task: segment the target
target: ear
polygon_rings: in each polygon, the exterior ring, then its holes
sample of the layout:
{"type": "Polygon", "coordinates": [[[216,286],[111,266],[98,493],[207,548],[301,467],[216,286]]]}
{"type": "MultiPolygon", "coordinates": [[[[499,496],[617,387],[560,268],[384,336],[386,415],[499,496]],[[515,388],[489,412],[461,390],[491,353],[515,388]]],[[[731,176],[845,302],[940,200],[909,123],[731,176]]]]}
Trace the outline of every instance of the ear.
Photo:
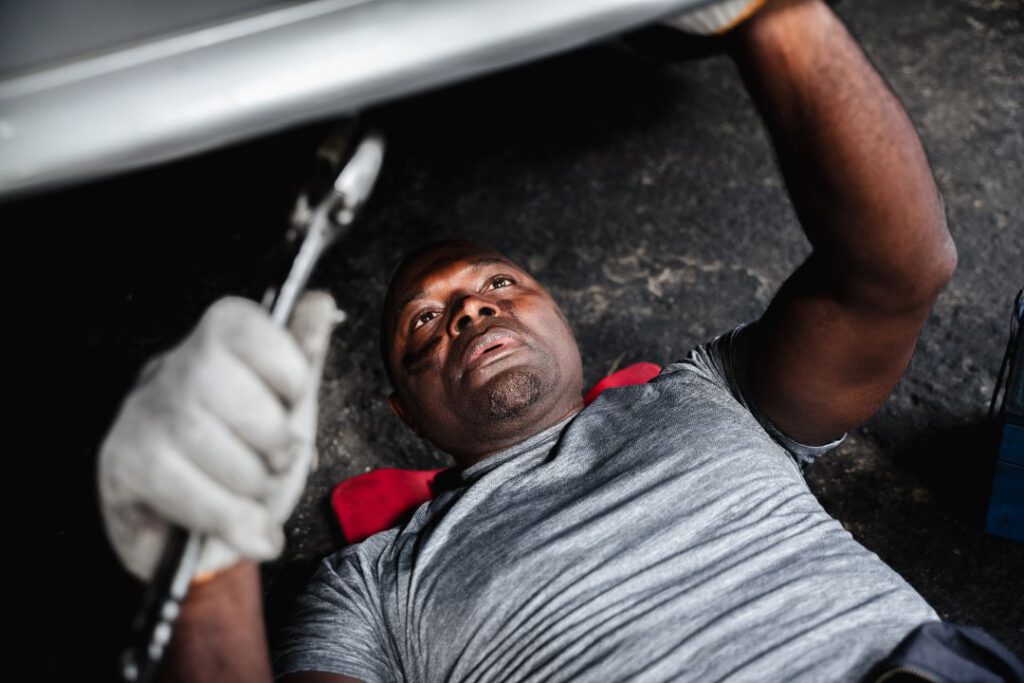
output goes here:
{"type": "Polygon", "coordinates": [[[398,393],[393,391],[389,397],[389,405],[393,413],[403,421],[418,436],[422,438],[424,437],[423,433],[416,422],[409,413],[401,397],[398,393]]]}

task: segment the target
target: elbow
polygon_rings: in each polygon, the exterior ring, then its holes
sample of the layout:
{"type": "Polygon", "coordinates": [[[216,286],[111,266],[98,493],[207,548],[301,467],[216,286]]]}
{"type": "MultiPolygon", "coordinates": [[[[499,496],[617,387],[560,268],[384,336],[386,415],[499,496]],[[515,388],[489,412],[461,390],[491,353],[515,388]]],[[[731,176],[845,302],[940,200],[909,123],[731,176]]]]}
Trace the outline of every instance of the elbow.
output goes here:
{"type": "Polygon", "coordinates": [[[951,280],[956,270],[958,263],[958,254],[956,245],[948,229],[945,212],[944,201],[933,231],[932,248],[928,250],[926,273],[924,277],[926,289],[930,294],[930,300],[934,301],[951,280]]]}
{"type": "Polygon", "coordinates": [[[945,200],[932,178],[928,190],[923,192],[926,199],[910,204],[918,206],[919,229],[911,232],[917,233],[918,251],[915,268],[910,270],[914,275],[915,282],[910,291],[918,303],[925,304],[930,307],[952,279],[958,264],[958,255],[955,243],[949,230],[945,200]]]}
{"type": "Polygon", "coordinates": [[[907,269],[908,276],[905,280],[902,299],[911,306],[924,306],[930,308],[952,278],[958,265],[958,254],[956,246],[947,228],[944,215],[937,223],[925,243],[921,246],[912,266],[907,269]]]}
{"type": "Polygon", "coordinates": [[[899,255],[853,266],[855,275],[851,275],[850,281],[857,283],[847,291],[862,304],[880,312],[918,315],[930,309],[954,275],[959,260],[956,247],[943,219],[932,223],[927,234],[894,250],[899,255]]]}
{"type": "Polygon", "coordinates": [[[945,235],[945,244],[941,247],[940,252],[935,260],[935,279],[937,287],[936,296],[949,282],[952,278],[956,270],[958,263],[958,254],[956,246],[950,234],[946,230],[945,235]]]}
{"type": "Polygon", "coordinates": [[[937,191],[928,202],[908,202],[905,211],[899,217],[883,216],[879,221],[881,238],[868,241],[856,239],[830,258],[821,256],[819,263],[826,266],[824,276],[837,285],[839,294],[852,305],[883,314],[925,316],[954,275],[958,261],[957,248],[947,226],[944,203],[937,191]]]}

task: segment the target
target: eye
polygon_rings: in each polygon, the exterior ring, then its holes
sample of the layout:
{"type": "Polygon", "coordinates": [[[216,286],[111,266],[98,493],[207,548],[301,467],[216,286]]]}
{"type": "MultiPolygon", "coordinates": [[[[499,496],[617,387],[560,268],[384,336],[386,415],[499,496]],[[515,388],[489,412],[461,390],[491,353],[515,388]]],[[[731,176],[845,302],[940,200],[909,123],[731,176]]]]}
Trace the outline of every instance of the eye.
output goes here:
{"type": "Polygon", "coordinates": [[[504,275],[500,275],[491,279],[489,284],[491,289],[496,289],[506,287],[515,283],[513,279],[504,275]]]}
{"type": "Polygon", "coordinates": [[[436,318],[439,312],[432,310],[428,310],[419,314],[414,318],[413,329],[416,329],[436,318]]]}

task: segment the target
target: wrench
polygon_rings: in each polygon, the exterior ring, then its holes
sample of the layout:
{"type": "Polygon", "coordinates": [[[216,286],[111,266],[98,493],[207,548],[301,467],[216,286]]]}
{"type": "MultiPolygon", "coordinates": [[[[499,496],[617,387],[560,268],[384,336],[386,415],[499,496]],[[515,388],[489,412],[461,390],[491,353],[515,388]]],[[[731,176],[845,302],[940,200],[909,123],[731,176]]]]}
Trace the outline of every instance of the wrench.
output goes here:
{"type": "MultiPolygon", "coordinates": [[[[268,291],[263,303],[275,324],[284,327],[320,256],[332,243],[348,231],[375,184],[383,162],[384,140],[380,134],[374,132],[366,135],[327,191],[312,209],[307,209],[307,195],[301,195],[296,207],[304,234],[301,247],[279,292],[268,291]]],[[[147,589],[142,608],[136,620],[134,644],[122,655],[119,672],[128,683],[142,683],[151,679],[171,638],[173,626],[195,574],[205,539],[203,534],[175,527],[171,531],[158,567],[147,589]]],[[[320,148],[322,156],[340,155],[340,150],[320,148]]],[[[325,145],[335,145],[340,140],[333,136],[325,145]]]]}

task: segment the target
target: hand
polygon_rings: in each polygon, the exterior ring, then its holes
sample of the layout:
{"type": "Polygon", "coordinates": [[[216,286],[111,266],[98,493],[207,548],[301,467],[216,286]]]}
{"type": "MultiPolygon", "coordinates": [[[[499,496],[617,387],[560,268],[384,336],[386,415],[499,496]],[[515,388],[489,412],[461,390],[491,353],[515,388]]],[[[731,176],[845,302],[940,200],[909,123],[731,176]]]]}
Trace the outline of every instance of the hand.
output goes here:
{"type": "Polygon", "coordinates": [[[754,14],[767,0],[719,0],[683,12],[664,21],[663,23],[692,34],[707,36],[725,34],[754,14]]]}
{"type": "Polygon", "coordinates": [[[225,298],[213,303],[189,337],[163,357],[152,376],[129,394],[100,450],[98,483],[105,526],[116,552],[127,569],[143,580],[149,580],[161,555],[172,523],[207,535],[199,571],[222,569],[242,558],[265,560],[279,556],[284,544],[283,525],[297,503],[316,455],[317,392],[331,331],[339,315],[332,298],[325,293],[308,293],[297,303],[288,332],[277,328],[263,309],[246,299],[225,298]]]}

